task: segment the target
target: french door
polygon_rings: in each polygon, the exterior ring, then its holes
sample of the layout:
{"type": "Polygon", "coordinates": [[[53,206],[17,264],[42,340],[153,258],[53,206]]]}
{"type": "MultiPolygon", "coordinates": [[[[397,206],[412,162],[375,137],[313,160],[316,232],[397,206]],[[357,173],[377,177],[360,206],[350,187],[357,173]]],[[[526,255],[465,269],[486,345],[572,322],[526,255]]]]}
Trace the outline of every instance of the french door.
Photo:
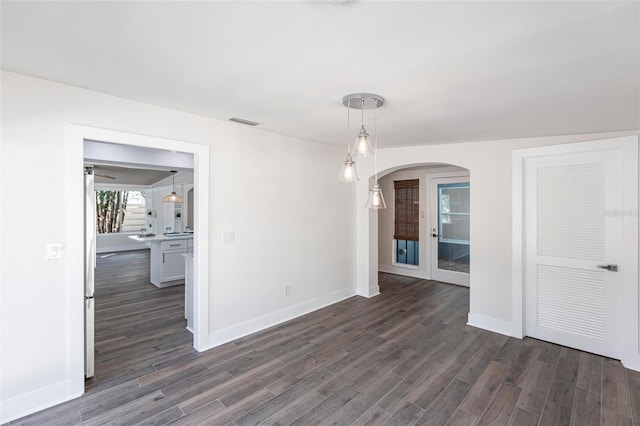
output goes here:
{"type": "Polygon", "coordinates": [[[435,178],[431,180],[431,228],[428,235],[431,241],[431,278],[438,281],[469,286],[470,266],[470,186],[468,177],[453,177],[449,178],[435,178]]]}

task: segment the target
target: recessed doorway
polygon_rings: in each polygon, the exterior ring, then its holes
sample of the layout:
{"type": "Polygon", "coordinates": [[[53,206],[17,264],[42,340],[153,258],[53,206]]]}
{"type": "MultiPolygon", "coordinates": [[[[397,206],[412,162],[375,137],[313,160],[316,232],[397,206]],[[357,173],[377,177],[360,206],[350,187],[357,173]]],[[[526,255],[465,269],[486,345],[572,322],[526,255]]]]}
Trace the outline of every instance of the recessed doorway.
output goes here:
{"type": "Polygon", "coordinates": [[[210,348],[208,333],[209,325],[209,279],[209,147],[205,145],[93,128],[75,125],[68,125],[66,150],[68,161],[66,180],[70,193],[69,235],[69,306],[70,328],[68,377],[71,395],[81,395],[84,391],[84,268],[83,250],[84,244],[84,229],[73,224],[83,223],[84,211],[84,180],[81,172],[84,165],[84,144],[85,140],[96,141],[106,141],[111,144],[136,148],[165,150],[193,154],[194,184],[194,225],[200,232],[194,237],[194,306],[193,347],[200,352],[210,348]]]}

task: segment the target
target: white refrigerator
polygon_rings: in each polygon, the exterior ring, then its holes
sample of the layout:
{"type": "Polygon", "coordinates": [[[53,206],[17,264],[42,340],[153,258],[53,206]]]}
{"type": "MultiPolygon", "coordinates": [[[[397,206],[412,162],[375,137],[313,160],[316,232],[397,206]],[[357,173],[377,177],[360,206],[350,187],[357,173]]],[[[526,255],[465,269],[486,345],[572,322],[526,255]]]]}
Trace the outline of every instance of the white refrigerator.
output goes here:
{"type": "Polygon", "coordinates": [[[93,167],[85,167],[85,217],[84,221],[85,235],[85,259],[84,266],[85,272],[84,293],[85,315],[84,321],[85,335],[85,377],[94,377],[95,371],[94,325],[94,298],[96,255],[96,204],[93,167]]]}

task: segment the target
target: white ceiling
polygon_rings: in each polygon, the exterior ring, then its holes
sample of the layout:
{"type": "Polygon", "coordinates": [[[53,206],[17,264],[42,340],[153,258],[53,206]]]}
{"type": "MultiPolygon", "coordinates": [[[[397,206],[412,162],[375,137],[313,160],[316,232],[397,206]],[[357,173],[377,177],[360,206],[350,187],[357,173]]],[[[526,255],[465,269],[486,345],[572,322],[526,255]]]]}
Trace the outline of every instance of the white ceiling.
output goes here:
{"type": "MultiPolygon", "coordinates": [[[[1,61],[4,69],[224,120],[234,116],[259,122],[262,129],[329,144],[346,145],[346,108],[341,105],[342,96],[359,91],[381,94],[387,101],[378,114],[381,147],[639,129],[640,125],[640,11],[639,2],[549,2],[519,1],[509,2],[357,1],[335,4],[326,1],[194,2],[163,1],[157,2],[1,2],[1,61]]],[[[352,132],[359,126],[359,111],[352,111],[352,132]]]]}

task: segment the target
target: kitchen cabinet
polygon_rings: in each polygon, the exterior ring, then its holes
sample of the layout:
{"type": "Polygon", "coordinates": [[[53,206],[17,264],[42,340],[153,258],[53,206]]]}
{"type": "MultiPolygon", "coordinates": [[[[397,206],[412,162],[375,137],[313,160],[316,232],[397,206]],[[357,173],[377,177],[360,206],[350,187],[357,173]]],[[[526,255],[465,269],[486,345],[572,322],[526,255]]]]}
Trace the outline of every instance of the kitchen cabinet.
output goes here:
{"type": "Polygon", "coordinates": [[[151,282],[158,287],[164,287],[183,284],[185,276],[185,264],[183,254],[188,253],[188,242],[193,240],[181,239],[171,239],[162,241],[152,241],[151,246],[151,282]]]}
{"type": "Polygon", "coordinates": [[[143,236],[137,235],[131,235],[130,238],[140,242],[144,242],[151,250],[150,281],[158,287],[165,287],[177,285],[181,285],[185,283],[185,263],[183,254],[189,253],[193,253],[193,233],[183,233],[176,235],[143,236]]]}

